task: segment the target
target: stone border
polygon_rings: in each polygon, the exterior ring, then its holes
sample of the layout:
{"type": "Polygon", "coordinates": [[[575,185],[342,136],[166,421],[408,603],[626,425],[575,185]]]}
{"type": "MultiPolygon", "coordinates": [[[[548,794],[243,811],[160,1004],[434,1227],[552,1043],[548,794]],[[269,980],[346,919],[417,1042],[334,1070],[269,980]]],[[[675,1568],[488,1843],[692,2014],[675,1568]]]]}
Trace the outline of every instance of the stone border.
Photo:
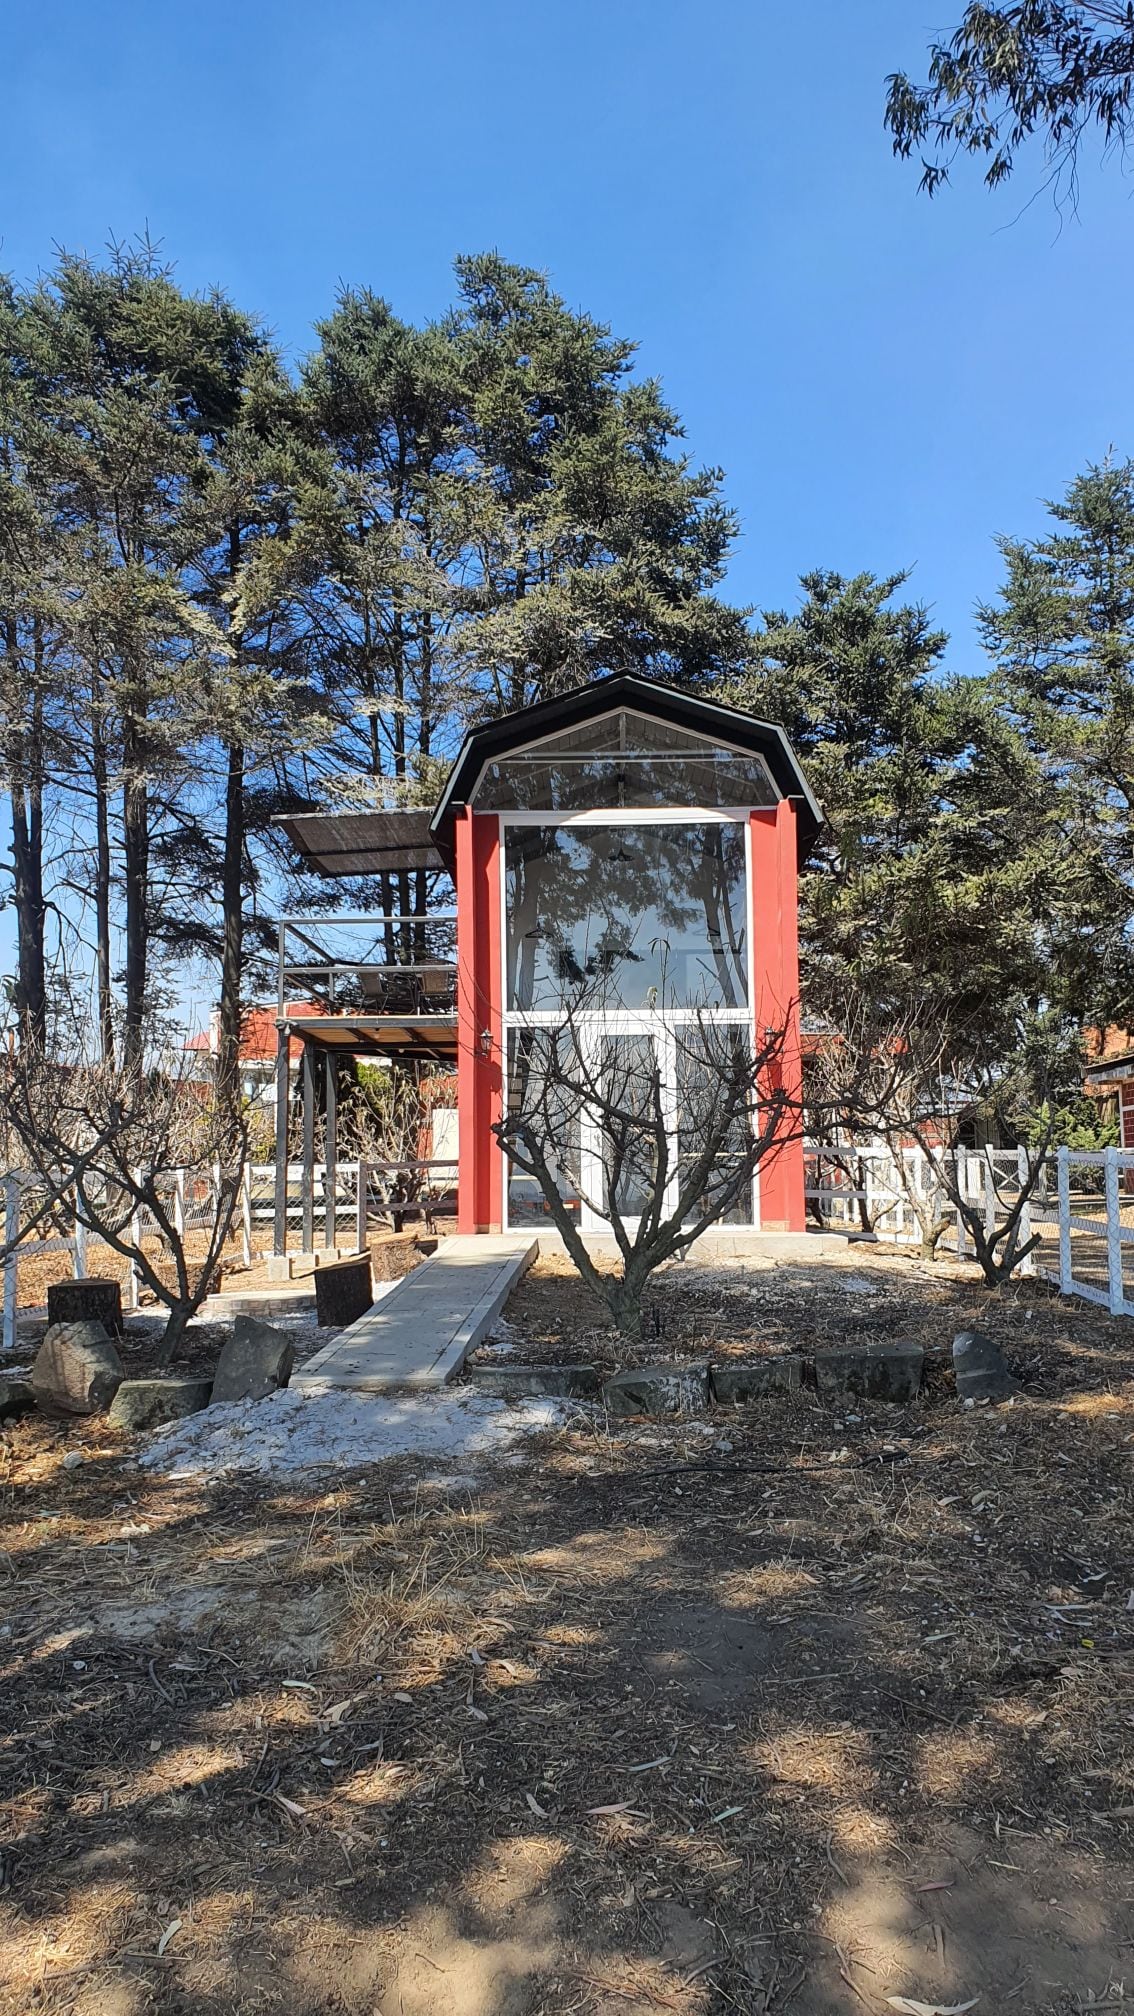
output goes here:
{"type": "Polygon", "coordinates": [[[810,1384],[829,1400],[866,1398],[908,1405],[921,1390],[925,1353],[923,1347],[910,1341],[878,1346],[848,1346],[824,1348],[808,1359],[800,1354],[716,1363],[694,1360],[629,1367],[604,1381],[592,1364],[477,1364],[466,1367],[469,1382],[480,1392],[503,1398],[540,1396],[570,1399],[600,1399],[611,1413],[626,1414],[626,1405],[610,1404],[623,1386],[648,1399],[650,1385],[657,1386],[656,1406],[640,1405],[637,1411],[663,1415],[782,1397],[810,1384]],[[687,1403],[702,1385],[706,1398],[687,1403]]]}

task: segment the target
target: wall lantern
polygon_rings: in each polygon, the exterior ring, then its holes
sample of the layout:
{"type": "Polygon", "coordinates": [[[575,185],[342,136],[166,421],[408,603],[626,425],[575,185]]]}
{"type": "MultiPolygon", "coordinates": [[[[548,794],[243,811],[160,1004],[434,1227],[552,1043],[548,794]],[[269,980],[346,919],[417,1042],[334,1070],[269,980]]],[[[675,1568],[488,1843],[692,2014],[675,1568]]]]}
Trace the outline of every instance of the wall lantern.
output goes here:
{"type": "Polygon", "coordinates": [[[493,1044],[492,1031],[487,1027],[481,1030],[479,1042],[482,1058],[489,1059],[492,1054],[493,1044]]]}

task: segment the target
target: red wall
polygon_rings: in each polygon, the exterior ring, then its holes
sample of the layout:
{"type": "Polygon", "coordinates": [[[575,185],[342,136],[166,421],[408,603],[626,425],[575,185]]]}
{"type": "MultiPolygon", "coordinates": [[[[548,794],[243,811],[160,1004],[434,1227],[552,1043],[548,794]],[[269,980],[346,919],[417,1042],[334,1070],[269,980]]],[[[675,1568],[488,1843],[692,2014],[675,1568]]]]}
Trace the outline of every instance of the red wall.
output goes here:
{"type": "Polygon", "coordinates": [[[458,972],[458,1086],[459,1132],[458,1229],[462,1234],[503,1229],[503,1158],[491,1126],[501,1117],[503,1091],[499,829],[496,814],[477,814],[464,810],[456,826],[457,950],[458,972]]]}
{"type": "MultiPolygon", "coordinates": [[[[787,1026],[783,1051],[771,1070],[797,1099],[803,1084],[799,1028],[798,885],[796,819],[793,803],[782,799],[776,807],[750,814],[755,1041],[758,1047],[765,1040],[764,1031],[787,1026]]],[[[803,1138],[787,1139],[763,1159],[759,1174],[759,1223],[764,1230],[805,1231],[803,1138]]],[[[791,1132],[798,1132],[798,1122],[791,1122],[791,1132]]]]}

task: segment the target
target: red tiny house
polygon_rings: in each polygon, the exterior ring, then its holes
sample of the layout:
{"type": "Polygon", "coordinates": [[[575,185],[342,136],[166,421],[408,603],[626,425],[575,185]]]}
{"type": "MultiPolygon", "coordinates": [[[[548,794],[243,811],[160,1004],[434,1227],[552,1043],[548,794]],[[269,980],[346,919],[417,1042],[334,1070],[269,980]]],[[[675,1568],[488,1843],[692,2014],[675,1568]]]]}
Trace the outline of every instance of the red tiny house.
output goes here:
{"type": "MultiPolygon", "coordinates": [[[[596,882],[591,928],[612,922],[602,857],[627,860],[662,833],[671,852],[680,833],[705,831],[721,850],[721,830],[742,836],[732,847],[734,861],[744,860],[744,924],[750,940],[743,956],[744,983],[720,1015],[747,1028],[758,1045],[769,1030],[783,1031],[775,1078],[797,1099],[801,1085],[797,887],[800,844],[810,844],[819,816],[781,730],[726,709],[636,679],[616,678],[474,730],[458,759],[432,825],[455,878],[457,915],[457,1057],[460,1124],[459,1227],[462,1232],[499,1231],[513,1222],[508,1169],[494,1130],[504,1111],[511,1045],[528,1021],[549,1021],[536,996],[517,995],[519,908],[516,859],[527,851],[530,874],[549,852],[565,859],[580,886],[596,882]],[[675,782],[678,774],[705,789],[704,803],[675,782]],[[724,789],[720,774],[734,758],[739,775],[724,789]],[[618,779],[618,804],[601,796],[618,779]]],[[[762,1160],[747,1224],[771,1231],[805,1230],[803,1146],[794,1122],[788,1137],[762,1160]]],[[[557,939],[560,961],[574,959],[570,926],[543,910],[526,938],[557,939]]],[[[635,1035],[665,1021],[664,1015],[643,1005],[630,1024],[635,1035]]],[[[591,943],[576,917],[579,959],[591,943]]],[[[650,909],[641,900],[651,922],[663,912],[664,896],[650,909]]],[[[679,955],[695,966],[697,953],[682,942],[679,955]]],[[[589,1228],[601,1230],[592,1207],[589,1228]]]]}
{"type": "MultiPolygon", "coordinates": [[[[300,1222],[305,1252],[314,1244],[318,1182],[326,1243],[335,1241],[338,1073],[344,1058],[375,1058],[385,1070],[455,1078],[455,1113],[439,1154],[433,1129],[407,1161],[370,1165],[410,1187],[444,1188],[457,1158],[457,1221],[462,1234],[547,1228],[550,1206],[541,1184],[551,1180],[581,1233],[603,1236],[655,1206],[681,1207],[683,1173],[696,1164],[698,1098],[714,1058],[764,1051],[771,1031],[778,1046],[767,1080],[797,1112],[801,1084],[797,870],[819,830],[820,812],[781,727],[653,680],[620,673],[478,725],[465,737],[436,808],[313,809],[279,816],[288,836],[314,871],[416,889],[413,913],[281,918],[275,1074],[275,1254],[287,1254],[289,1222],[300,1222]],[[605,1085],[629,1070],[649,1085],[660,1141],[627,1206],[608,1122],[601,1120],[605,1085]],[[555,1076],[551,1059],[578,1034],[587,1090],[575,1085],[567,1104],[541,1106],[542,1177],[506,1156],[497,1130],[515,1119],[531,1089],[555,1076]],[[301,1147],[298,1212],[286,1144],[298,1091],[301,1147]],[[664,1164],[663,1199],[651,1188],[664,1164]],[[325,1162],[315,1162],[321,1124],[325,1162]]],[[[720,1225],[799,1233],[805,1229],[803,1151],[797,1118],[721,1205],[720,1225]]],[[[731,1093],[727,1128],[754,1125],[750,1080],[743,1113],[731,1093]]]]}

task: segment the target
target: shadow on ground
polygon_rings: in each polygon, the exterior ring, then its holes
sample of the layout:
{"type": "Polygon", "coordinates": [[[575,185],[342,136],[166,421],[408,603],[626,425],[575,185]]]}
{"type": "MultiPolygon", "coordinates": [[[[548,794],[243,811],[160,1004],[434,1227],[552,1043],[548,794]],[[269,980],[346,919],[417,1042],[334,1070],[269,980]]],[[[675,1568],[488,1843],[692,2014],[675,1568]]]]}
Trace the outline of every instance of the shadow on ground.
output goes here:
{"type": "Polygon", "coordinates": [[[145,1477],[115,1449],[64,1473],[62,1429],[19,1423],[8,1448],[0,1765],[8,1825],[0,1900],[0,1991],[5,2009],[93,2016],[287,2011],[287,2016],[643,2016],[655,2010],[886,2016],[890,1997],[1064,2016],[1134,1995],[1131,1524],[1134,1397],[1113,1370],[1071,1394],[966,1414],[950,1402],[837,1414],[812,1396],[672,1430],[630,1424],[613,1442],[582,1424],[453,1493],[397,1465],[286,1493],[254,1480],[178,1484],[145,1477]]]}

